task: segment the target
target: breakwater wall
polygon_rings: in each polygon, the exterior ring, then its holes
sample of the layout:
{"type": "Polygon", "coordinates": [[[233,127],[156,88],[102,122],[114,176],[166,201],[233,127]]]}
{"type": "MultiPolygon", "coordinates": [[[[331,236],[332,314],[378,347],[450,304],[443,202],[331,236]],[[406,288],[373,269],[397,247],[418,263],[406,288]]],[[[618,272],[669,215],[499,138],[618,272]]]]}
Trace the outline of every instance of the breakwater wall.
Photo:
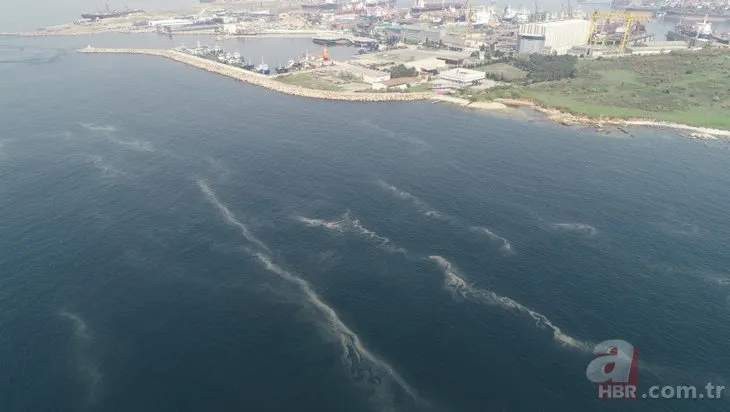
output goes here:
{"type": "Polygon", "coordinates": [[[84,53],[111,53],[145,55],[163,57],[186,64],[211,72],[223,75],[251,84],[263,87],[278,92],[301,97],[318,99],[360,102],[384,102],[430,100],[442,101],[465,105],[470,103],[466,100],[450,98],[446,99],[431,92],[397,93],[365,93],[319,90],[283,83],[268,76],[202,58],[173,50],[155,49],[128,49],[86,48],[77,51],[84,53]]]}

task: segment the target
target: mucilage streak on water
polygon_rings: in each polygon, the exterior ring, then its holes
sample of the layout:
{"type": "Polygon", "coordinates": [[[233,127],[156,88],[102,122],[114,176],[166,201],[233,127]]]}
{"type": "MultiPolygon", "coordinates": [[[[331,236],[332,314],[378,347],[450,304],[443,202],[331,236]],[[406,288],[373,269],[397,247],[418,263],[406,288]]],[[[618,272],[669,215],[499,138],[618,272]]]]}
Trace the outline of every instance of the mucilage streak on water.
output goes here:
{"type": "Polygon", "coordinates": [[[321,227],[327,230],[342,233],[351,233],[364,238],[372,240],[385,250],[395,253],[407,254],[405,249],[398,247],[388,238],[380,235],[362,225],[359,219],[352,216],[351,212],[347,211],[338,219],[329,221],[321,219],[309,218],[301,216],[295,218],[299,221],[310,227],[321,227]]]}
{"type": "Polygon", "coordinates": [[[454,295],[476,303],[490,305],[495,305],[507,310],[512,310],[529,315],[535,321],[535,325],[540,328],[547,327],[553,331],[553,338],[562,345],[574,348],[584,352],[591,352],[594,346],[592,343],[579,340],[564,333],[560,328],[556,326],[544,315],[531,309],[508,297],[498,295],[494,292],[489,290],[477,288],[471,285],[465,280],[463,275],[449,261],[442,257],[433,255],[427,258],[437,264],[444,271],[444,287],[454,295]]]}
{"type": "Polygon", "coordinates": [[[64,310],[58,312],[59,316],[71,322],[74,328],[73,341],[73,355],[76,365],[78,376],[82,383],[86,388],[86,395],[85,404],[88,406],[94,406],[98,401],[101,383],[103,375],[100,371],[98,366],[94,361],[91,353],[93,340],[93,336],[86,322],[78,315],[64,310]]]}
{"type": "Polygon", "coordinates": [[[243,236],[250,242],[257,246],[261,250],[265,251],[269,255],[273,254],[269,248],[265,244],[252,234],[246,225],[239,221],[231,211],[222,203],[218,199],[214,192],[210,188],[204,180],[198,178],[197,184],[210,203],[212,203],[219,211],[227,223],[238,228],[243,236]]]}
{"type": "Polygon", "coordinates": [[[580,223],[554,223],[550,226],[554,229],[564,231],[573,232],[577,233],[582,234],[588,237],[593,237],[597,235],[598,231],[595,227],[588,224],[580,223]]]}
{"type": "Polygon", "coordinates": [[[390,365],[368,350],[362,343],[358,335],[351,330],[339,317],[335,310],[322,301],[307,281],[276,264],[271,257],[271,250],[253,235],[217,197],[210,187],[203,180],[198,180],[198,186],[208,201],[219,210],[227,223],[241,230],[243,237],[256,246],[258,250],[248,250],[267,271],[275,274],[280,278],[294,285],[299,291],[307,304],[312,306],[323,317],[319,325],[339,340],[342,352],[342,361],[347,367],[353,380],[366,385],[378,395],[378,410],[398,410],[400,405],[399,398],[403,395],[407,396],[411,407],[416,406],[427,407],[428,403],[418,395],[390,365]],[[403,394],[393,393],[393,387],[397,388],[403,394]],[[387,378],[387,382],[383,382],[383,378],[387,378]]]}
{"type": "MultiPolygon", "coordinates": [[[[458,219],[436,210],[414,195],[380,179],[377,183],[379,187],[391,193],[400,199],[409,201],[426,216],[460,226],[466,226],[458,219]]],[[[504,237],[497,234],[492,230],[483,226],[468,226],[470,232],[486,236],[489,240],[499,242],[501,251],[505,254],[515,254],[513,246],[509,240],[504,237]]]]}
{"type": "Polygon", "coordinates": [[[98,125],[91,123],[81,123],[80,125],[85,129],[89,131],[100,135],[110,142],[125,148],[136,151],[145,152],[154,152],[154,148],[150,142],[145,141],[121,139],[116,136],[118,130],[116,127],[109,125],[98,125]]]}

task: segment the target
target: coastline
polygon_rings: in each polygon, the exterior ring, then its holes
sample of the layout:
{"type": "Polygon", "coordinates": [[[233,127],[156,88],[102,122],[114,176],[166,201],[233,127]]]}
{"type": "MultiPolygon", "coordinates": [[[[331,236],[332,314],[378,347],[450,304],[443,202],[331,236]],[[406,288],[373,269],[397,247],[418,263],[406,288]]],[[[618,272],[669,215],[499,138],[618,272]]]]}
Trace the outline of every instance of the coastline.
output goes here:
{"type": "Polygon", "coordinates": [[[631,119],[604,117],[595,118],[563,112],[556,109],[544,106],[530,100],[508,99],[497,99],[496,101],[500,102],[509,107],[527,107],[540,113],[550,120],[566,126],[589,126],[600,128],[610,126],[619,127],[649,127],[671,129],[679,131],[690,132],[688,137],[692,139],[709,140],[730,139],[730,130],[717,129],[657,120],[637,118],[631,119]]]}
{"type": "Polygon", "coordinates": [[[80,53],[121,54],[143,55],[163,57],[201,69],[274,91],[295,96],[314,99],[359,102],[389,102],[428,101],[453,104],[465,108],[493,111],[502,111],[512,108],[529,108],[543,115],[550,120],[566,126],[586,126],[600,128],[611,126],[619,128],[633,126],[671,129],[690,133],[688,138],[707,140],[730,139],[730,130],[723,130],[648,119],[594,118],[566,113],[553,108],[543,106],[533,101],[514,99],[497,99],[491,102],[472,102],[468,100],[451,96],[435,94],[431,92],[395,93],[363,93],[312,89],[280,82],[271,77],[173,50],[165,49],[99,48],[84,48],[76,51],[80,53]]]}
{"type": "MultiPolygon", "coordinates": [[[[90,36],[101,34],[115,33],[132,35],[145,34],[153,34],[158,33],[156,29],[152,28],[136,28],[132,29],[128,28],[112,27],[94,27],[93,30],[84,30],[85,26],[78,27],[65,25],[52,30],[51,28],[42,30],[18,32],[0,32],[0,37],[63,37],[90,36]]],[[[342,32],[326,30],[265,30],[267,31],[254,32],[231,35],[229,34],[221,36],[225,38],[310,38],[315,35],[330,34],[340,34],[342,32]]],[[[183,36],[217,36],[219,34],[210,29],[194,30],[180,32],[173,32],[172,35],[183,36]]]]}
{"type": "MultiPolygon", "coordinates": [[[[173,50],[157,49],[115,49],[87,48],[76,51],[81,53],[126,54],[156,56],[166,58],[214,73],[223,75],[250,84],[262,87],[274,91],[295,96],[315,99],[360,102],[388,102],[419,101],[428,100],[449,103],[461,106],[470,106],[470,101],[449,96],[438,95],[431,92],[397,93],[365,93],[319,90],[288,84],[278,81],[271,77],[195,56],[173,50]]],[[[497,102],[490,104],[481,104],[475,107],[486,109],[507,109],[506,105],[497,102]]]]}

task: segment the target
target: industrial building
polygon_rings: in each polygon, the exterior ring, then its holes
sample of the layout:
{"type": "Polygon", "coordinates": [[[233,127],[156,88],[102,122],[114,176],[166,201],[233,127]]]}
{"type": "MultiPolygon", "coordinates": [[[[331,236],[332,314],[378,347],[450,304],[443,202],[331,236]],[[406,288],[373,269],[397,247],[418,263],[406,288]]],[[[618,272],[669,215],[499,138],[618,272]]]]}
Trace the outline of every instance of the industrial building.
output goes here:
{"type": "Polygon", "coordinates": [[[224,24],[222,28],[225,34],[234,35],[242,33],[244,30],[244,26],[241,24],[224,24]]]}
{"type": "Polygon", "coordinates": [[[412,85],[421,82],[421,79],[418,77],[406,77],[402,78],[396,78],[381,82],[377,82],[372,84],[372,90],[405,90],[412,85]]]}
{"type": "Polygon", "coordinates": [[[518,54],[530,54],[534,53],[543,54],[565,54],[573,47],[587,44],[591,23],[590,21],[581,19],[571,19],[567,20],[523,24],[519,26],[518,37],[519,41],[518,48],[518,54]]]}
{"type": "Polygon", "coordinates": [[[414,68],[421,73],[436,74],[442,69],[449,67],[445,60],[434,57],[430,57],[423,59],[404,63],[404,66],[408,68],[414,68]]]}
{"type": "Polygon", "coordinates": [[[147,25],[150,27],[169,27],[182,26],[191,25],[196,22],[192,20],[180,19],[168,19],[166,20],[147,21],[147,25]]]}
{"type": "Polygon", "coordinates": [[[450,70],[444,71],[439,74],[441,79],[456,83],[464,86],[469,85],[482,80],[486,78],[486,73],[482,71],[479,71],[461,68],[458,68],[450,70]]]}
{"type": "Polygon", "coordinates": [[[402,26],[400,32],[401,38],[404,42],[421,43],[437,43],[442,40],[444,33],[442,28],[434,28],[424,25],[412,25],[410,26],[402,26]]]}

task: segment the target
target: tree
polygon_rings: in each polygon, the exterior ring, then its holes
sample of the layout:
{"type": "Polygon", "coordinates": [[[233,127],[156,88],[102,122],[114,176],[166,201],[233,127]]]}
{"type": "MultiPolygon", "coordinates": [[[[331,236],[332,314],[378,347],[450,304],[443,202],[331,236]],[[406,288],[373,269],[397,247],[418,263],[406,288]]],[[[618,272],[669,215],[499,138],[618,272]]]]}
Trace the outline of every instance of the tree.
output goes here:
{"type": "Polygon", "coordinates": [[[390,69],[391,78],[414,77],[417,75],[417,70],[414,68],[408,68],[402,64],[400,64],[390,69]]]}

